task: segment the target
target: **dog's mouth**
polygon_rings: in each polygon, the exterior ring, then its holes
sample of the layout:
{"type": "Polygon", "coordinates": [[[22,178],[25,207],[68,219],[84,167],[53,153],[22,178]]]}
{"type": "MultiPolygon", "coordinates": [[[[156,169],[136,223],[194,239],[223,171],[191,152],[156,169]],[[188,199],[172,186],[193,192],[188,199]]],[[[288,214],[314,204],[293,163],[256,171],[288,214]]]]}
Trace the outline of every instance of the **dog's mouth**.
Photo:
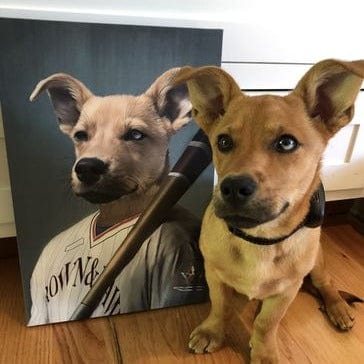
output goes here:
{"type": "Polygon", "coordinates": [[[76,196],[80,197],[86,200],[91,203],[96,204],[104,204],[112,202],[117,200],[125,196],[133,193],[137,191],[140,187],[136,181],[129,177],[124,177],[112,178],[108,176],[104,176],[94,183],[92,184],[88,184],[81,182],[78,178],[72,177],[71,182],[72,189],[76,196]]]}
{"type": "Polygon", "coordinates": [[[93,191],[87,191],[89,192],[77,193],[76,194],[76,195],[85,199],[91,203],[96,204],[100,204],[109,203],[118,199],[123,195],[119,194],[109,193],[104,193],[93,191]]]}
{"type": "Polygon", "coordinates": [[[266,221],[259,220],[243,216],[237,215],[226,215],[228,216],[220,217],[230,226],[236,228],[252,228],[257,226],[261,224],[266,221]]]}
{"type": "Polygon", "coordinates": [[[247,229],[256,227],[264,223],[275,220],[277,218],[288,208],[289,204],[290,203],[286,202],[279,211],[278,213],[274,213],[269,209],[254,210],[254,213],[249,214],[238,213],[234,211],[228,211],[224,209],[219,209],[215,207],[215,212],[216,216],[222,219],[230,226],[236,228],[240,228],[247,229]]]}
{"type": "Polygon", "coordinates": [[[75,192],[76,195],[85,199],[91,203],[96,204],[105,204],[117,200],[126,195],[132,194],[133,193],[137,191],[138,187],[139,186],[134,186],[136,187],[126,190],[109,190],[105,191],[97,190],[88,190],[80,192],[75,192]]]}

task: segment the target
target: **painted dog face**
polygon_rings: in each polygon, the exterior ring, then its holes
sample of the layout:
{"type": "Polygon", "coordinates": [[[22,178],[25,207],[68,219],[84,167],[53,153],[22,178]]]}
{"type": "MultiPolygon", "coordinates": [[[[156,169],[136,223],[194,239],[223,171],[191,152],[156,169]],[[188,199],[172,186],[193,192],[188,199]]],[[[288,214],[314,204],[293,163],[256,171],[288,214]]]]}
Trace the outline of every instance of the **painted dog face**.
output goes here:
{"type": "Polygon", "coordinates": [[[39,82],[31,96],[32,101],[43,89],[48,91],[61,130],[71,138],[74,144],[76,157],[71,176],[71,182],[74,193],[93,203],[108,203],[128,194],[145,192],[151,185],[158,183],[168,169],[168,142],[171,136],[190,120],[191,105],[188,98],[186,85],[173,85],[173,79],[179,69],[175,68],[167,71],[156,80],[145,93],[137,96],[127,95],[95,96],[78,80],[67,74],[55,74],[39,82]]]}

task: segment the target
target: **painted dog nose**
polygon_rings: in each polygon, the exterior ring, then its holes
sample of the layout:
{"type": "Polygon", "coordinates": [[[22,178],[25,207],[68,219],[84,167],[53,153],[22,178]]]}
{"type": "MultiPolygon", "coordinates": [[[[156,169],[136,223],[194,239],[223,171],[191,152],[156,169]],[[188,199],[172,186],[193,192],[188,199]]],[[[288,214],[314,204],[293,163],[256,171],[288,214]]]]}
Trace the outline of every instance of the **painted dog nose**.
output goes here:
{"type": "Polygon", "coordinates": [[[255,193],[257,188],[257,184],[255,180],[249,176],[234,176],[232,177],[226,177],[222,182],[220,186],[221,195],[225,202],[236,204],[240,204],[245,203],[248,198],[255,193]]]}
{"type": "Polygon", "coordinates": [[[95,183],[100,179],[101,175],[105,173],[108,168],[108,164],[97,158],[83,158],[78,161],[75,167],[75,171],[77,176],[80,181],[88,185],[91,185],[95,183]]]}

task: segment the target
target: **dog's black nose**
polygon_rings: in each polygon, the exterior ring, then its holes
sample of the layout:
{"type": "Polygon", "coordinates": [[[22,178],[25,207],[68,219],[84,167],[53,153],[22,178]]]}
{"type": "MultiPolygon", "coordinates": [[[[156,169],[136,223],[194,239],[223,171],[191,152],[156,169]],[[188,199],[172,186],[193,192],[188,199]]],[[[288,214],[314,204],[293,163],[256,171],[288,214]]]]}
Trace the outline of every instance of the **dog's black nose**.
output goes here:
{"type": "Polygon", "coordinates": [[[97,158],[84,158],[79,160],[75,166],[75,171],[77,176],[80,181],[88,185],[91,185],[97,182],[100,178],[100,176],[106,172],[108,168],[108,164],[97,158]]]}
{"type": "Polygon", "coordinates": [[[257,188],[257,184],[255,180],[249,176],[233,176],[231,177],[226,177],[222,182],[220,186],[221,195],[225,202],[231,203],[240,204],[244,203],[251,195],[253,195],[257,188]]]}

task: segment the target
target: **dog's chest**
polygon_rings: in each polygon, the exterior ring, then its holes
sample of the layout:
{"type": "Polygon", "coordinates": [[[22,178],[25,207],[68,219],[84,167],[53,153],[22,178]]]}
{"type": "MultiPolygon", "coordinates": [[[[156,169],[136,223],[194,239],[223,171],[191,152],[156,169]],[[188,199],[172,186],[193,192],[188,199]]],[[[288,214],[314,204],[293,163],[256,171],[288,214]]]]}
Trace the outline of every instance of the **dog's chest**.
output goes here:
{"type": "Polygon", "coordinates": [[[284,255],[277,254],[273,252],[261,251],[261,249],[241,249],[230,241],[225,250],[219,254],[218,259],[216,254],[212,254],[206,253],[206,260],[211,263],[210,267],[212,268],[218,279],[234,289],[238,292],[245,295],[250,299],[263,299],[268,296],[282,292],[290,285],[292,276],[297,274],[293,266],[286,264],[284,255]]]}
{"type": "Polygon", "coordinates": [[[219,264],[214,264],[214,269],[215,273],[220,280],[240,293],[245,295],[250,299],[263,299],[269,296],[283,292],[292,282],[292,275],[296,274],[292,268],[291,275],[287,272],[290,268],[288,266],[281,269],[274,264],[274,259],[267,259],[261,260],[261,257],[252,255],[246,255],[240,259],[244,260],[240,264],[237,262],[231,262],[223,266],[219,264]]]}
{"type": "Polygon", "coordinates": [[[296,233],[296,238],[284,246],[280,244],[272,246],[260,246],[248,243],[237,237],[232,236],[221,222],[213,216],[205,221],[201,235],[201,249],[206,262],[206,270],[212,270],[212,274],[216,275],[218,279],[234,289],[238,292],[251,298],[262,299],[283,292],[287,287],[301,279],[311,270],[314,262],[316,243],[310,243],[311,239],[306,240],[304,231],[296,233]],[[304,239],[306,244],[301,244],[304,239]]]}

